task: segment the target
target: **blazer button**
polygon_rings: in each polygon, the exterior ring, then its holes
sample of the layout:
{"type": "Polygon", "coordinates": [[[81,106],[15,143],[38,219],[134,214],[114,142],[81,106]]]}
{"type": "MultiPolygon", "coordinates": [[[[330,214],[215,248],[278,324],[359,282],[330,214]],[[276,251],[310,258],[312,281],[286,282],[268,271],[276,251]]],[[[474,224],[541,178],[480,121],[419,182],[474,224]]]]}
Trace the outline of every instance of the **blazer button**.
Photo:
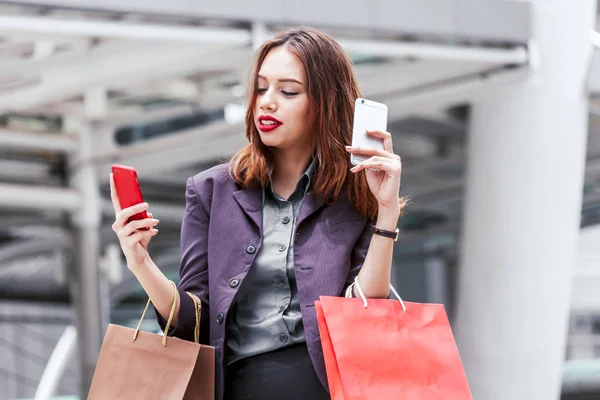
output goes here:
{"type": "Polygon", "coordinates": [[[218,313],[217,317],[216,318],[216,319],[218,323],[222,323],[224,319],[224,315],[222,313],[218,313]]]}
{"type": "Polygon", "coordinates": [[[239,280],[237,279],[232,279],[230,282],[230,286],[233,288],[237,287],[239,284],[239,280]]]}
{"type": "Polygon", "coordinates": [[[256,252],[256,248],[252,245],[249,245],[246,250],[247,253],[250,254],[254,254],[256,252]]]}

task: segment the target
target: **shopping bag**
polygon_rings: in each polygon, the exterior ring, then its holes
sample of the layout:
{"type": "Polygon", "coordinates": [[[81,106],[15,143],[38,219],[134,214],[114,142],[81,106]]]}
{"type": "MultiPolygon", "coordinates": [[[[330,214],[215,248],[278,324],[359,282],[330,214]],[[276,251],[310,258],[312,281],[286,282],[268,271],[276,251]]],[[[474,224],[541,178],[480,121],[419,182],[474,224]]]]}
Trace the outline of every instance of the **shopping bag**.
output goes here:
{"type": "Polygon", "coordinates": [[[347,298],[323,296],[315,303],[328,381],[332,400],[468,400],[472,398],[460,357],[445,310],[443,305],[405,302],[397,296],[399,300],[377,299],[366,299],[357,285],[361,298],[347,298]]]}
{"type": "Polygon", "coordinates": [[[196,307],[195,343],[166,336],[174,314],[178,293],[174,282],[174,301],[164,335],[161,335],[140,331],[140,326],[151,300],[149,300],[136,330],[116,325],[109,325],[102,345],[87,400],[214,400],[215,351],[213,347],[198,344],[199,338],[201,303],[197,297],[189,293],[196,307]]]}

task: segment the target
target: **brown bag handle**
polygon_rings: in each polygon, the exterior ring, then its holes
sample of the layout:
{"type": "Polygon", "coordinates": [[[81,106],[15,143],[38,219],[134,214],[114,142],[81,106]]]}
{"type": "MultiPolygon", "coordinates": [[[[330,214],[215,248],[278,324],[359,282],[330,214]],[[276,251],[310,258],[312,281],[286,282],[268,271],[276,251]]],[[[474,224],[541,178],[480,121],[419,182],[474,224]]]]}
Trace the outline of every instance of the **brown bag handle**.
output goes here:
{"type": "Polygon", "coordinates": [[[195,306],[195,322],[194,337],[195,343],[199,344],[200,328],[201,311],[202,307],[200,299],[195,295],[189,292],[186,292],[190,297],[193,301],[195,306]]]}
{"type": "MultiPolygon", "coordinates": [[[[162,342],[163,347],[167,347],[167,335],[171,325],[174,316],[178,298],[178,293],[176,284],[172,281],[169,281],[173,287],[173,300],[171,309],[169,317],[166,326],[164,330],[162,342]]],[[[133,341],[136,340],[140,330],[141,325],[151,302],[151,299],[149,298],[146,305],[137,327],[134,333],[133,337],[133,341]]]]}

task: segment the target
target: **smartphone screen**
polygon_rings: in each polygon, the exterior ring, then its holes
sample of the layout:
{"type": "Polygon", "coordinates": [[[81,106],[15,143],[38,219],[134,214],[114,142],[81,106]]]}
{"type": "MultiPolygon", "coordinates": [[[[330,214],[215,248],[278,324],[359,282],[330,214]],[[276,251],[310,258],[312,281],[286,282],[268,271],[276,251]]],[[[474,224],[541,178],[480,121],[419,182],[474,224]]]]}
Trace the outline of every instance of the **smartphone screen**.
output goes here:
{"type": "MultiPolygon", "coordinates": [[[[357,147],[373,149],[384,149],[382,140],[367,135],[366,130],[374,130],[387,131],[388,109],[386,105],[362,98],[358,98],[355,103],[355,109],[353,127],[352,146],[357,147]]],[[[351,157],[351,164],[356,165],[370,157],[352,154],[351,157]]]]}
{"type": "MultiPolygon", "coordinates": [[[[140,187],[136,170],[132,167],[116,164],[112,166],[112,171],[115,185],[121,208],[124,209],[143,202],[144,201],[140,187]]],[[[129,220],[140,220],[148,217],[146,211],[143,211],[132,216],[129,220]]]]}

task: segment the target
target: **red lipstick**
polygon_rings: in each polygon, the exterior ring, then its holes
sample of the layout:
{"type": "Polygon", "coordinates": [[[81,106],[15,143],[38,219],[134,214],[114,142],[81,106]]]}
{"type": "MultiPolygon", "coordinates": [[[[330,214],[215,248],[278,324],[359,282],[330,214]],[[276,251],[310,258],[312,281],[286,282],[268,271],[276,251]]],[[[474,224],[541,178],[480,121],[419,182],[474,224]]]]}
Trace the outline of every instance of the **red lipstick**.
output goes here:
{"type": "Polygon", "coordinates": [[[267,115],[262,115],[258,117],[259,126],[259,130],[264,133],[272,131],[281,125],[282,125],[282,122],[271,116],[267,115]]]}

